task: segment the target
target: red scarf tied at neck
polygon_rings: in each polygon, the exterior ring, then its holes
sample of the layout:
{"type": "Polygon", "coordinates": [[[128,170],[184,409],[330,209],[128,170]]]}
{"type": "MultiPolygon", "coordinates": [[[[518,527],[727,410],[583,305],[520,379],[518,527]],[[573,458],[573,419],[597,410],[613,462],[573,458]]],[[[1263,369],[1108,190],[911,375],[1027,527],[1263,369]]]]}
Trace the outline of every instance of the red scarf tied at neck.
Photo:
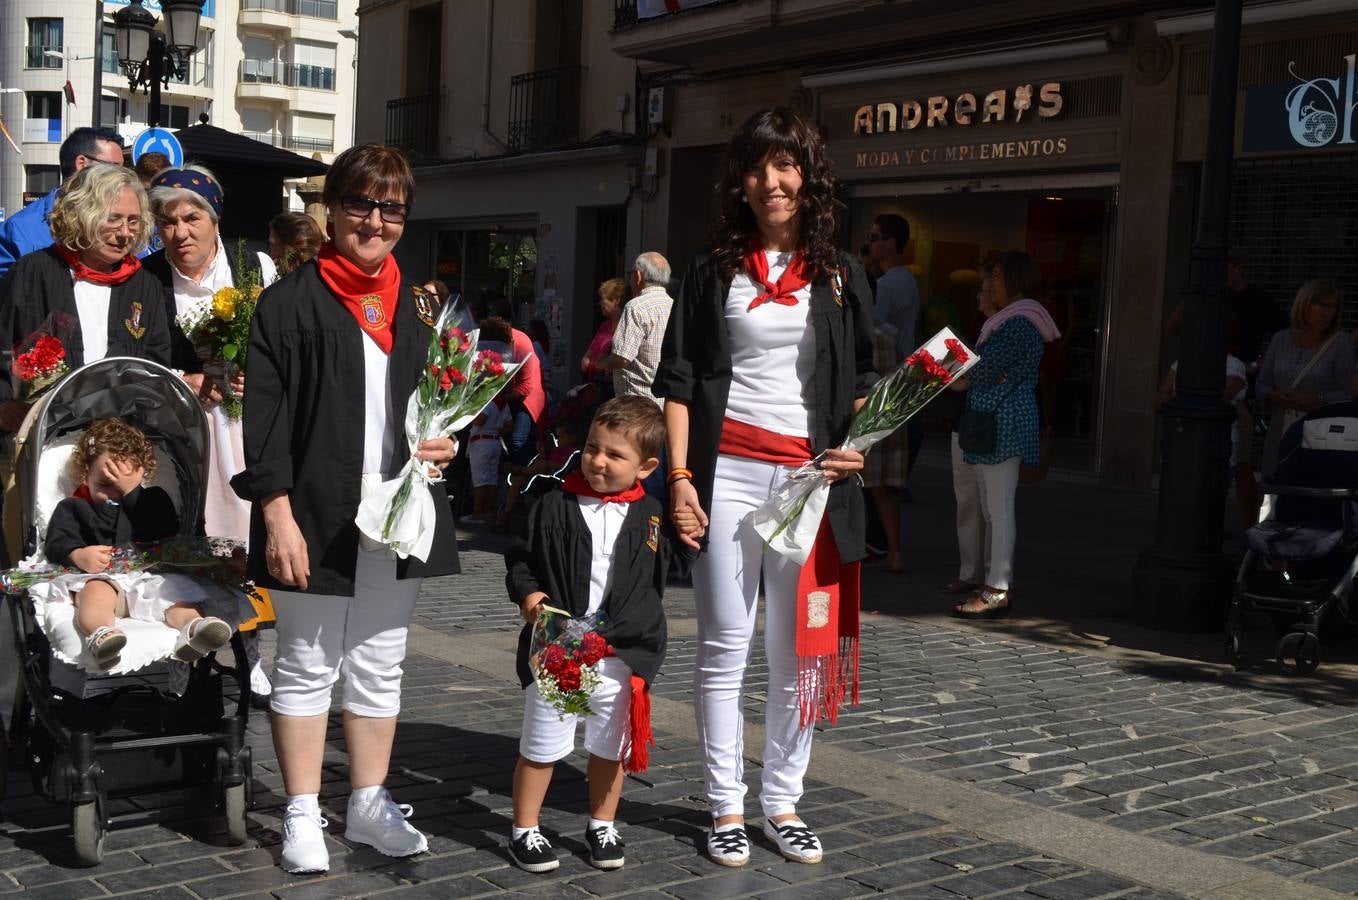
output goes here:
{"type": "Polygon", "coordinates": [[[795,293],[809,283],[805,254],[804,250],[798,250],[790,263],[774,284],[768,282],[769,271],[768,260],[762,242],[754,242],[744,260],[745,271],[756,287],[763,289],[747,307],[748,312],[767,302],[772,302],[786,306],[794,306],[798,303],[795,293]]]}
{"type": "Polygon", "coordinates": [[[326,241],[316,258],[319,273],[323,281],[352,315],[361,327],[385,353],[390,354],[393,342],[392,324],[396,312],[400,288],[400,272],[395,258],[391,256],[385,258],[377,275],[369,275],[337,250],[332,241],[326,241]]]}
{"type": "Polygon", "coordinates": [[[619,492],[608,494],[597,491],[590,486],[581,471],[577,468],[568,474],[562,487],[565,491],[574,495],[597,499],[604,503],[616,502],[627,503],[635,502],[646,495],[639,481],[630,488],[619,492]]]}
{"type": "Polygon", "coordinates": [[[132,255],[124,257],[112,271],[100,271],[89,267],[84,264],[77,253],[61,244],[56,244],[55,249],[71,270],[76,279],[100,285],[111,286],[123,284],[141,268],[141,261],[132,255]]]}

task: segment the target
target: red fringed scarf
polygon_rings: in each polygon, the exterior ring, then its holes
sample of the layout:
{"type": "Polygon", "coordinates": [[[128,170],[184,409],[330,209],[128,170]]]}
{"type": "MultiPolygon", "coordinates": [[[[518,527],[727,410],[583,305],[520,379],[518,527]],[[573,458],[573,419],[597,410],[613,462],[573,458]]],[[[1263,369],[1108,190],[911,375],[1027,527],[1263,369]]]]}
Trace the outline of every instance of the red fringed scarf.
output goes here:
{"type": "MultiPolygon", "coordinates": [[[[797,687],[803,728],[824,717],[835,724],[840,706],[848,693],[854,706],[859,702],[860,612],[860,564],[841,562],[828,517],[823,518],[807,563],[800,568],[797,590],[796,654],[798,661],[797,687]]],[[[724,422],[718,452],[735,456],[761,460],[787,466],[800,466],[812,457],[809,439],[777,433],[727,418],[724,422]]]]}
{"type": "Polygon", "coordinates": [[[75,278],[95,284],[109,286],[123,284],[141,268],[141,261],[132,255],[124,257],[112,271],[103,272],[90,268],[83,263],[77,253],[61,244],[56,244],[55,248],[62,259],[71,269],[75,278]]]}
{"type": "MultiPolygon", "coordinates": [[[[647,770],[649,762],[649,746],[655,746],[650,720],[650,707],[649,686],[641,676],[633,674],[630,683],[631,694],[629,712],[630,734],[628,755],[624,761],[626,771],[635,773],[647,770]]],[[[574,495],[595,498],[604,503],[616,502],[623,503],[635,502],[646,495],[639,481],[624,491],[608,494],[597,491],[590,486],[580,470],[576,469],[568,474],[563,484],[563,490],[574,495]]]]}
{"type": "Polygon", "coordinates": [[[744,260],[744,268],[750,280],[763,289],[747,307],[748,312],[767,302],[794,307],[798,301],[794,293],[809,284],[804,251],[798,250],[775,284],[768,282],[769,270],[767,257],[761,242],[755,241],[751,246],[744,260]]]}
{"type": "Polygon", "coordinates": [[[321,278],[367,334],[371,336],[384,352],[390,354],[393,342],[392,328],[400,291],[400,272],[395,258],[388,255],[377,275],[368,275],[355,264],[336,250],[332,241],[327,241],[322,247],[316,259],[321,278]]]}

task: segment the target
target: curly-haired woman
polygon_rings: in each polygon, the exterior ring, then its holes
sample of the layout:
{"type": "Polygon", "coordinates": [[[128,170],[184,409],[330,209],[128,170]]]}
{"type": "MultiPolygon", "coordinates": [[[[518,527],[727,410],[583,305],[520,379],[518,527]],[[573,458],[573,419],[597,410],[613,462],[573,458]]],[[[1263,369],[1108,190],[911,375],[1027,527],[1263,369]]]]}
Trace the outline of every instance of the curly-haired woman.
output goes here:
{"type": "Polygon", "coordinates": [[[759,112],[744,123],[731,140],[722,185],[723,211],[713,231],[712,248],[690,264],[669,320],[654,392],[666,400],[671,510],[677,523],[695,516],[708,540],[694,571],[699,643],[695,675],[695,709],[714,823],[706,844],[708,856],[721,865],[743,866],[751,852],[744,824],[742,681],[752,649],[762,576],[768,677],[761,799],[767,835],[788,859],[815,864],[823,855],[818,837],[797,815],[816,720],[827,714],[832,720],[848,683],[856,687],[857,561],[864,557],[863,498],[854,474],[864,466],[862,454],[836,450],[874,380],[872,295],[858,261],[835,246],[837,210],[835,183],[818,133],[794,111],[779,109],[759,112]],[[823,576],[823,566],[799,566],[765,548],[748,515],[776,491],[792,469],[824,451],[822,466],[834,481],[814,555],[838,577],[807,591],[808,570],[823,576]]]}
{"type": "MultiPolygon", "coordinates": [[[[133,356],[169,365],[171,343],[165,287],[143,270],[136,254],[146,246],[151,226],[147,196],[134,170],[103,164],[86,167],[74,176],[57,199],[49,220],[55,244],[23,256],[0,282],[0,309],[6,310],[7,332],[0,336],[0,346],[11,347],[39,330],[53,314],[68,316],[75,328],[65,339],[65,360],[72,369],[108,356],[133,356]]],[[[13,432],[21,425],[27,408],[14,399],[8,360],[0,361],[0,431],[13,432]]]]}

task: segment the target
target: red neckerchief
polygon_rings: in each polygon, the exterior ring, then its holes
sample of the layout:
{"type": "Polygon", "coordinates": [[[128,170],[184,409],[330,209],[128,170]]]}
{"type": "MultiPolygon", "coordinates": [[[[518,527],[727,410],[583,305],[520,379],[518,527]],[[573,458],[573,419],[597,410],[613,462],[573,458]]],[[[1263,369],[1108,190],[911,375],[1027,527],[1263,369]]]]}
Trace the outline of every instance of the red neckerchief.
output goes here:
{"type": "Polygon", "coordinates": [[[100,285],[112,286],[124,283],[141,268],[141,261],[132,255],[124,257],[112,271],[104,272],[89,268],[80,259],[78,253],[58,243],[55,248],[63,260],[71,269],[76,279],[100,285]]]}
{"type": "Polygon", "coordinates": [[[371,277],[336,250],[332,241],[327,241],[322,247],[316,259],[321,278],[367,334],[371,336],[385,353],[390,353],[393,342],[392,324],[396,311],[400,288],[400,273],[395,257],[387,256],[378,274],[371,277]]]}
{"type": "Polygon", "coordinates": [[[591,497],[599,500],[604,503],[616,502],[623,503],[635,502],[646,495],[639,481],[630,488],[620,492],[609,494],[599,492],[591,487],[579,469],[574,469],[564,480],[563,488],[566,492],[579,496],[591,497]]]}
{"type": "Polygon", "coordinates": [[[82,499],[92,504],[95,503],[87,484],[82,483],[76,490],[72,496],[74,499],[82,499]]]}
{"type": "Polygon", "coordinates": [[[795,306],[798,302],[794,294],[809,283],[804,251],[798,250],[791,261],[775,284],[770,284],[768,280],[769,270],[767,257],[761,241],[752,242],[744,261],[745,272],[758,289],[761,285],[763,289],[748,306],[748,312],[769,301],[786,306],[795,306]]]}

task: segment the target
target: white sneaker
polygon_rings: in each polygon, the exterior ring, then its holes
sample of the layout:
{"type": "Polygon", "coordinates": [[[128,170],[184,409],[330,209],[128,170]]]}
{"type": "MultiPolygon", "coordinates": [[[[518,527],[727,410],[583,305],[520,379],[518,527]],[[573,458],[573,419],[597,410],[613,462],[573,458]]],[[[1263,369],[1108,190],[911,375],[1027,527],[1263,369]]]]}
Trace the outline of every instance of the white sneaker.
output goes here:
{"type": "Polygon", "coordinates": [[[816,864],[822,861],[823,853],[819,838],[802,821],[793,819],[778,824],[766,818],[764,825],[764,834],[776,844],[781,855],[788,860],[809,864],[816,864]]]}
{"type": "Polygon", "coordinates": [[[393,857],[405,857],[424,852],[428,849],[427,837],[405,821],[413,812],[411,805],[395,803],[384,787],[377,795],[365,803],[351,795],[346,816],[346,839],[374,847],[382,854],[393,857]]]}
{"type": "Polygon", "coordinates": [[[189,621],[181,628],[174,652],[175,658],[185,662],[193,662],[221,648],[231,639],[232,627],[219,618],[208,617],[189,621]]]}
{"type": "Polygon", "coordinates": [[[283,825],[283,848],[280,866],[289,873],[304,873],[327,872],[329,868],[329,855],[325,845],[324,829],[329,823],[317,810],[307,811],[289,808],[285,813],[283,825]]]}

